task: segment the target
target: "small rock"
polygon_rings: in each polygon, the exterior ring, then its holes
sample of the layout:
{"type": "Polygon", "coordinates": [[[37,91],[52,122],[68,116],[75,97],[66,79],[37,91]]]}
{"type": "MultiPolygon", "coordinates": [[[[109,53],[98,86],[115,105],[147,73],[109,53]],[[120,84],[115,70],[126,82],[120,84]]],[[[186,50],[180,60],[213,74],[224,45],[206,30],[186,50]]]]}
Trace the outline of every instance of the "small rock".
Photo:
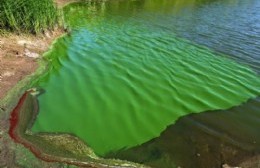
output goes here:
{"type": "Polygon", "coordinates": [[[45,33],[44,31],[44,33],[47,38],[51,38],[50,33],[46,31],[45,33]]]}
{"type": "Polygon", "coordinates": [[[25,40],[21,40],[17,41],[17,45],[18,44],[22,46],[26,45],[28,42],[25,40]]]}
{"type": "Polygon", "coordinates": [[[201,156],[200,153],[195,154],[199,157],[201,156]]]}
{"type": "Polygon", "coordinates": [[[31,52],[27,49],[25,49],[25,56],[32,58],[38,58],[41,56],[37,53],[31,52]]]}
{"type": "Polygon", "coordinates": [[[9,77],[14,75],[16,73],[9,71],[4,72],[1,76],[1,80],[3,77],[9,77]]]}
{"type": "Polygon", "coordinates": [[[23,48],[27,48],[30,47],[28,48],[35,47],[39,47],[39,45],[37,41],[33,41],[23,40],[18,40],[17,43],[19,45],[25,47],[23,48]]]}
{"type": "Polygon", "coordinates": [[[227,165],[229,164],[224,164],[223,163],[222,168],[242,168],[240,167],[234,167],[227,165]]]}

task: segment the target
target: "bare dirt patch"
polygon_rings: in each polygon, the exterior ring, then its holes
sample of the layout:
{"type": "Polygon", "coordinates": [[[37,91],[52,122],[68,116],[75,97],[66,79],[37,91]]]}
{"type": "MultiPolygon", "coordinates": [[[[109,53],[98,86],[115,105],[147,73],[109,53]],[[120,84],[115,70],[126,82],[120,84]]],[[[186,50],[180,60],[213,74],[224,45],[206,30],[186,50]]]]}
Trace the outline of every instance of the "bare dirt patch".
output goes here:
{"type": "Polygon", "coordinates": [[[33,73],[37,69],[38,65],[37,61],[40,57],[49,47],[52,41],[63,33],[63,31],[58,29],[54,31],[46,33],[43,35],[36,36],[32,35],[18,35],[12,34],[5,36],[0,37],[0,99],[2,99],[13,86],[23,79],[28,75],[33,73]]]}

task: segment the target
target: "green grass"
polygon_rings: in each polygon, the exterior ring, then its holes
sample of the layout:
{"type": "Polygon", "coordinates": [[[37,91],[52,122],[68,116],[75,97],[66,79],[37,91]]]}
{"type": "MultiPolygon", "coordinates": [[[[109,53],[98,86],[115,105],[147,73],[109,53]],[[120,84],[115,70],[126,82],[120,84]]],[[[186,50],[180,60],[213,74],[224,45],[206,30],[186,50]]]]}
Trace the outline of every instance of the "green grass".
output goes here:
{"type": "Polygon", "coordinates": [[[55,25],[57,23],[58,15],[57,8],[54,4],[52,0],[0,0],[0,29],[4,29],[10,31],[24,32],[33,33],[37,33],[35,34],[42,32],[47,29],[52,29],[55,25]]]}

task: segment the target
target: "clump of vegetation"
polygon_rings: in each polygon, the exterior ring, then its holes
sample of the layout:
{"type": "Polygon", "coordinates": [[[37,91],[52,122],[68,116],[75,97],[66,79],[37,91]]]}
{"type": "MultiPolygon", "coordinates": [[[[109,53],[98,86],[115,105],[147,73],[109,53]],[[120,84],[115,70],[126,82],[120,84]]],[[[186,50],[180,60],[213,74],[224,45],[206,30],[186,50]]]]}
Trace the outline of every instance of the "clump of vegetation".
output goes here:
{"type": "Polygon", "coordinates": [[[0,0],[0,29],[5,29],[11,31],[23,32],[36,33],[36,34],[42,32],[47,29],[52,29],[55,25],[57,22],[58,16],[57,7],[54,5],[53,0],[0,0]]]}

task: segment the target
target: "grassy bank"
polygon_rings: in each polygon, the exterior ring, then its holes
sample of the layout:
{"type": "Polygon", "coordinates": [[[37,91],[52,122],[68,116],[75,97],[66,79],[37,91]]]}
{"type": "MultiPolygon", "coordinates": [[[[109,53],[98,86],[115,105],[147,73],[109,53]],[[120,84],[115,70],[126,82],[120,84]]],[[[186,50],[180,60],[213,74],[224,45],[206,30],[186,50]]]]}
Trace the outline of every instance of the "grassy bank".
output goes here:
{"type": "Polygon", "coordinates": [[[37,33],[35,34],[42,32],[47,29],[52,29],[55,25],[57,23],[58,17],[57,7],[54,4],[52,0],[1,0],[0,3],[0,29],[11,31],[24,32],[33,33],[37,33]]]}

